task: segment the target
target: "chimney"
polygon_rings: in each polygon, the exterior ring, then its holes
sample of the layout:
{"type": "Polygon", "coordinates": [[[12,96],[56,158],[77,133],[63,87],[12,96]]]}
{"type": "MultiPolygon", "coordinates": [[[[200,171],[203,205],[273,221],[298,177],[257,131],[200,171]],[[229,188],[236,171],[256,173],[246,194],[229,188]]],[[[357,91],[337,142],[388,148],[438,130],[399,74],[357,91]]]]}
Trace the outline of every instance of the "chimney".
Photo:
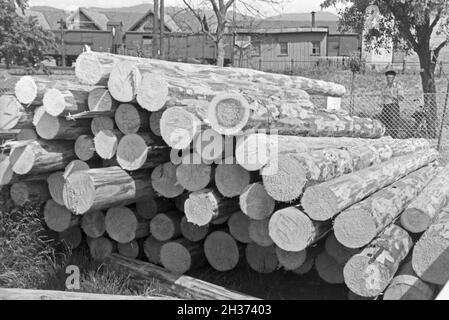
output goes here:
{"type": "Polygon", "coordinates": [[[315,28],[316,26],[316,12],[314,11],[311,12],[312,20],[312,28],[315,28]]]}

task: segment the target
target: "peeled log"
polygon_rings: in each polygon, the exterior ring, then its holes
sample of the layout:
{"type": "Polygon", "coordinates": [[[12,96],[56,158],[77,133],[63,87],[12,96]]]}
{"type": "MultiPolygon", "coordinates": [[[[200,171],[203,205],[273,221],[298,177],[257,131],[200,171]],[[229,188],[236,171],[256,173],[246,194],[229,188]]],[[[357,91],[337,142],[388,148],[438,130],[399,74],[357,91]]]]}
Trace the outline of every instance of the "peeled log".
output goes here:
{"type": "Polygon", "coordinates": [[[305,211],[312,219],[320,221],[325,221],[330,219],[342,211],[367,197],[377,191],[393,183],[414,171],[432,162],[437,159],[439,153],[434,150],[429,150],[394,158],[382,164],[340,177],[335,179],[306,189],[301,200],[301,204],[305,211]]]}
{"type": "Polygon", "coordinates": [[[160,255],[162,264],[166,269],[179,274],[183,274],[190,270],[193,270],[199,267],[203,266],[207,263],[202,245],[199,243],[191,242],[182,238],[177,240],[166,243],[161,247],[160,255]]]}
{"type": "Polygon", "coordinates": [[[118,105],[116,101],[114,101],[107,88],[95,88],[89,92],[87,103],[90,111],[110,111],[114,112],[118,105]]]}
{"type": "Polygon", "coordinates": [[[182,213],[178,211],[172,211],[170,212],[157,214],[150,222],[150,227],[151,235],[156,239],[160,241],[166,241],[177,238],[181,235],[181,228],[180,226],[182,217],[183,217],[182,213]]]}
{"type": "Polygon", "coordinates": [[[449,279],[449,268],[448,270],[449,261],[449,206],[446,206],[440,211],[436,220],[424,233],[416,244],[413,250],[412,262],[413,268],[417,275],[423,280],[433,284],[442,285],[446,284],[449,279]]]}
{"type": "Polygon", "coordinates": [[[41,106],[40,108],[36,109],[33,120],[33,124],[35,125],[37,134],[42,138],[46,140],[75,140],[81,135],[86,134],[90,134],[90,120],[86,119],[83,119],[75,121],[67,120],[63,118],[57,117],[52,116],[46,112],[41,106]]]}
{"type": "Polygon", "coordinates": [[[81,229],[77,226],[75,226],[62,232],[59,235],[60,240],[64,242],[68,247],[72,249],[72,250],[77,248],[81,244],[82,238],[82,234],[81,229]]]}
{"type": "Polygon", "coordinates": [[[28,203],[41,203],[47,201],[50,197],[47,184],[46,182],[19,182],[13,184],[10,189],[10,195],[15,204],[19,206],[23,206],[28,203]]]}
{"type": "Polygon", "coordinates": [[[137,241],[133,239],[133,241],[126,243],[118,243],[117,246],[118,252],[119,254],[128,258],[134,259],[138,257],[139,253],[139,245],[137,241]]]}
{"type": "Polygon", "coordinates": [[[164,163],[169,160],[169,149],[163,146],[155,145],[155,143],[149,135],[141,133],[143,134],[129,134],[120,139],[117,148],[116,157],[119,164],[123,169],[131,171],[137,170],[143,168],[154,168],[164,163]]]}
{"type": "Polygon", "coordinates": [[[57,171],[48,176],[47,181],[50,194],[53,200],[60,205],[64,205],[63,196],[63,188],[65,183],[64,172],[62,171],[57,171]]]}
{"type": "Polygon", "coordinates": [[[269,161],[269,165],[261,170],[264,186],[270,196],[278,201],[285,202],[289,202],[293,201],[301,196],[305,188],[315,184],[331,180],[349,173],[361,170],[388,160],[392,158],[392,150],[387,144],[381,143],[379,144],[365,145],[353,147],[346,149],[340,149],[332,148],[320,150],[314,150],[303,153],[297,153],[281,154],[269,161]]]}
{"type": "Polygon", "coordinates": [[[350,207],[337,216],[334,222],[334,229],[335,235],[340,243],[349,248],[361,248],[370,243],[379,233],[400,216],[407,204],[417,197],[427,184],[434,178],[438,171],[435,165],[430,165],[412,173],[388,187],[373,194],[364,200],[350,207]]]}
{"type": "Polygon", "coordinates": [[[182,236],[188,240],[194,242],[198,242],[206,238],[210,230],[210,226],[208,225],[202,226],[198,226],[192,223],[188,222],[186,217],[184,216],[183,215],[180,225],[182,236]]]}
{"type": "Polygon", "coordinates": [[[45,92],[43,100],[43,105],[46,112],[52,116],[56,117],[59,116],[66,116],[71,114],[75,114],[89,110],[87,105],[89,92],[93,89],[89,86],[81,85],[75,83],[71,83],[67,89],[50,88],[45,92]]]}
{"type": "Polygon", "coordinates": [[[113,159],[116,154],[119,141],[123,136],[123,134],[117,130],[101,130],[94,136],[94,144],[95,152],[103,159],[108,160],[113,159]]]}
{"type": "Polygon", "coordinates": [[[91,210],[98,210],[138,202],[139,200],[154,194],[147,173],[141,172],[131,175],[119,167],[111,167],[107,168],[92,169],[71,174],[67,179],[64,188],[63,195],[65,206],[76,214],[83,214],[91,210]]]}
{"type": "Polygon", "coordinates": [[[289,207],[275,212],[270,219],[269,226],[269,235],[276,245],[282,249],[288,251],[297,252],[303,250],[325,237],[331,228],[331,223],[314,221],[299,209],[295,207],[289,207]]]}
{"type": "Polygon", "coordinates": [[[250,221],[249,217],[244,214],[240,211],[237,211],[230,216],[227,222],[229,228],[229,232],[238,242],[249,244],[247,243],[253,242],[249,236],[249,227],[250,221]]]}
{"type": "Polygon", "coordinates": [[[93,210],[95,211],[90,211],[83,215],[81,223],[81,227],[86,235],[93,239],[101,237],[105,233],[106,229],[105,224],[105,216],[103,212],[98,210],[93,210]]]}
{"type": "Polygon", "coordinates": [[[334,233],[332,233],[326,238],[325,245],[325,250],[329,256],[330,256],[335,259],[338,264],[343,265],[347,263],[350,259],[351,257],[360,252],[361,251],[357,249],[353,249],[346,247],[339,242],[336,237],[334,233]]]}
{"type": "Polygon", "coordinates": [[[170,211],[176,207],[173,202],[167,199],[161,197],[159,198],[154,198],[150,197],[140,201],[136,203],[136,211],[139,217],[143,219],[150,220],[152,219],[159,213],[170,211]]]}
{"type": "Polygon", "coordinates": [[[420,279],[413,270],[411,258],[407,258],[407,259],[400,268],[398,272],[391,282],[389,286],[385,291],[383,296],[383,300],[433,300],[435,294],[435,290],[434,286],[428,284],[420,279]]]}
{"type": "Polygon", "coordinates": [[[131,241],[135,239],[138,222],[136,217],[133,211],[126,207],[115,207],[109,209],[106,214],[105,223],[106,231],[111,238],[119,243],[126,243],[131,241]]]}
{"type": "Polygon", "coordinates": [[[100,238],[92,239],[89,243],[89,245],[90,253],[93,259],[97,261],[102,261],[104,260],[113,253],[114,249],[114,245],[112,241],[105,237],[98,237],[100,238]]]}
{"type": "Polygon", "coordinates": [[[273,213],[275,208],[275,203],[274,199],[269,196],[264,187],[261,183],[253,183],[255,184],[248,185],[242,192],[239,198],[239,202],[240,208],[246,215],[255,220],[263,220],[270,217],[273,213]]]}
{"type": "Polygon", "coordinates": [[[224,216],[228,216],[239,209],[238,202],[238,198],[224,198],[216,189],[205,189],[203,190],[191,193],[185,203],[185,214],[188,221],[200,226],[206,225],[212,221],[224,216]]]}
{"type": "Polygon", "coordinates": [[[218,190],[223,196],[231,198],[234,197],[239,196],[249,184],[253,181],[257,179],[256,177],[239,165],[233,161],[229,163],[225,159],[224,163],[218,165],[215,171],[215,179],[216,186],[218,190]]]}
{"type": "Polygon", "coordinates": [[[265,219],[263,220],[250,220],[250,223],[248,228],[249,236],[253,242],[259,245],[260,246],[269,246],[273,244],[275,244],[269,235],[269,219],[265,219]]]}
{"type": "Polygon", "coordinates": [[[332,257],[326,252],[321,252],[315,259],[315,267],[321,279],[330,284],[343,284],[344,282],[343,269],[343,265],[341,265],[332,257]]]}
{"type": "Polygon", "coordinates": [[[436,218],[438,214],[448,201],[449,197],[449,165],[447,165],[424,189],[407,207],[401,216],[401,225],[408,231],[414,233],[421,233],[428,229],[429,227],[436,218]]]}
{"type": "Polygon", "coordinates": [[[142,110],[138,107],[131,104],[121,104],[118,108],[115,113],[115,122],[119,130],[125,134],[134,134],[138,132],[145,131],[149,131],[149,113],[142,110]]]}
{"type": "Polygon", "coordinates": [[[25,128],[32,128],[32,113],[26,111],[20,103],[14,96],[10,95],[2,95],[0,98],[0,130],[20,129],[25,128]]]}
{"type": "Polygon", "coordinates": [[[92,136],[88,135],[80,135],[76,140],[74,146],[74,150],[76,155],[80,160],[87,161],[95,157],[95,149],[94,140],[92,136]]]}
{"type": "Polygon", "coordinates": [[[188,191],[198,191],[203,189],[207,187],[213,180],[214,174],[214,170],[212,166],[204,163],[199,155],[195,153],[191,153],[183,157],[182,163],[176,168],[176,176],[178,183],[182,186],[188,191]]]}
{"type": "Polygon", "coordinates": [[[412,240],[407,232],[396,225],[390,225],[360,253],[352,257],[345,266],[343,271],[345,282],[349,289],[358,295],[364,297],[375,297],[382,293],[389,285],[403,260],[405,259],[413,245],[412,240]]]}
{"type": "Polygon", "coordinates": [[[50,229],[59,232],[61,232],[79,224],[79,219],[71,213],[68,209],[63,206],[57,204],[57,203],[50,199],[47,202],[44,208],[44,218],[47,225],[50,229]]]}
{"type": "Polygon", "coordinates": [[[154,189],[157,193],[166,198],[175,198],[179,196],[184,192],[184,188],[177,182],[176,173],[176,167],[172,162],[167,162],[158,166],[152,171],[151,176],[151,182],[154,189]]]}
{"type": "Polygon", "coordinates": [[[204,243],[204,251],[207,259],[209,263],[215,270],[223,272],[232,270],[236,267],[240,259],[241,255],[241,248],[233,237],[227,233],[222,231],[216,231],[208,235],[204,243]]]}
{"type": "Polygon", "coordinates": [[[165,242],[159,241],[150,235],[145,241],[143,245],[143,247],[144,253],[150,263],[161,265],[161,259],[160,255],[162,246],[167,242],[165,242]]]}
{"type": "Polygon", "coordinates": [[[99,116],[92,119],[91,124],[91,130],[93,135],[96,136],[100,131],[105,130],[113,130],[115,126],[115,122],[112,118],[103,116],[99,116]]]}
{"type": "Polygon", "coordinates": [[[292,271],[297,269],[301,267],[305,262],[307,257],[307,253],[306,250],[295,252],[285,251],[278,247],[276,247],[276,254],[280,265],[286,270],[292,271]]]}
{"type": "Polygon", "coordinates": [[[271,99],[265,103],[270,104],[269,108],[261,104],[252,105],[251,110],[246,100],[240,98],[235,95],[222,95],[218,97],[211,102],[208,109],[207,119],[213,129],[221,134],[232,135],[237,135],[243,132],[251,132],[259,130],[277,130],[277,134],[284,135],[347,137],[376,138],[382,137],[385,131],[385,127],[380,121],[367,118],[351,117],[344,114],[322,109],[317,109],[309,107],[305,107],[295,102],[271,99]]]}
{"type": "Polygon", "coordinates": [[[252,269],[259,273],[268,274],[273,272],[278,269],[279,263],[276,253],[275,246],[263,247],[259,246],[255,243],[251,243],[246,246],[245,253],[246,260],[251,268],[252,269]]]}
{"type": "Polygon", "coordinates": [[[75,156],[72,143],[59,141],[27,140],[25,141],[11,143],[10,161],[14,172],[20,175],[42,173],[55,171],[63,169],[70,161],[74,160],[75,156]]]}

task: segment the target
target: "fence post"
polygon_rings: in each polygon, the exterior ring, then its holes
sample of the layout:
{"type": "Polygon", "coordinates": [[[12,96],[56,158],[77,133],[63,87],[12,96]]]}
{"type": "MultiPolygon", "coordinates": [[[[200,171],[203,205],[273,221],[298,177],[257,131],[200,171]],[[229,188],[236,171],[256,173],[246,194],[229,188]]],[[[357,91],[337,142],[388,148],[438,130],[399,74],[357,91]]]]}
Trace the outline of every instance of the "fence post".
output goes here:
{"type": "Polygon", "coordinates": [[[259,58],[259,70],[262,70],[262,60],[263,59],[259,58]]]}
{"type": "Polygon", "coordinates": [[[437,150],[440,151],[441,151],[442,133],[443,133],[445,117],[446,117],[448,104],[449,100],[449,81],[448,84],[446,93],[444,107],[441,122],[439,135],[438,139],[437,150]]]}
{"type": "Polygon", "coordinates": [[[406,70],[406,59],[403,59],[402,72],[402,74],[405,74],[406,70]]]}

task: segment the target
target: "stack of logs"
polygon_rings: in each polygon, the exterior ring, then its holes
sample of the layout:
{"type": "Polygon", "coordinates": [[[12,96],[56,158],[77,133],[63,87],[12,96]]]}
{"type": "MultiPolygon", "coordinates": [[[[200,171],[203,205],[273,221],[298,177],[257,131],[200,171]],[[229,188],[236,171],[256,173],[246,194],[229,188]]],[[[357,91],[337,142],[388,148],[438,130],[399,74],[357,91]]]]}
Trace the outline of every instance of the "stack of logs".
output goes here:
{"type": "Polygon", "coordinates": [[[423,139],[396,140],[383,136],[386,128],[378,121],[315,108],[309,95],[342,96],[346,89],[334,83],[244,69],[186,64],[92,52],[80,54],[76,64],[77,82],[26,76],[17,81],[14,95],[0,97],[0,134],[4,141],[0,158],[0,185],[10,185],[11,198],[20,206],[33,202],[45,202],[44,217],[47,225],[74,249],[86,239],[93,259],[102,260],[115,251],[127,257],[143,259],[179,274],[207,265],[219,271],[230,271],[244,262],[259,273],[270,273],[282,268],[302,276],[314,269],[325,282],[348,285],[351,299],[373,298],[383,295],[384,299],[433,299],[436,288],[449,280],[449,238],[445,233],[449,228],[449,167],[441,168],[437,165],[438,153],[423,139]]]}

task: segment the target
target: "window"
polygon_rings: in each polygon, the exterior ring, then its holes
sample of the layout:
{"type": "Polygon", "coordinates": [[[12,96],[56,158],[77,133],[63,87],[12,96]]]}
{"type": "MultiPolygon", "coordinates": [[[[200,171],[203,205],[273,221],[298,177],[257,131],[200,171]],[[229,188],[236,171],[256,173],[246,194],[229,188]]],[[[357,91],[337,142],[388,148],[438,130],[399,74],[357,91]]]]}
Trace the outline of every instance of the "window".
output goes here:
{"type": "Polygon", "coordinates": [[[280,55],[288,55],[288,42],[281,42],[279,43],[280,45],[280,55]]]}
{"type": "Polygon", "coordinates": [[[257,57],[261,55],[261,45],[260,41],[254,41],[251,43],[252,55],[253,57],[257,57]]]}
{"type": "Polygon", "coordinates": [[[320,56],[321,54],[321,43],[319,42],[312,42],[312,55],[315,56],[320,56]]]}

